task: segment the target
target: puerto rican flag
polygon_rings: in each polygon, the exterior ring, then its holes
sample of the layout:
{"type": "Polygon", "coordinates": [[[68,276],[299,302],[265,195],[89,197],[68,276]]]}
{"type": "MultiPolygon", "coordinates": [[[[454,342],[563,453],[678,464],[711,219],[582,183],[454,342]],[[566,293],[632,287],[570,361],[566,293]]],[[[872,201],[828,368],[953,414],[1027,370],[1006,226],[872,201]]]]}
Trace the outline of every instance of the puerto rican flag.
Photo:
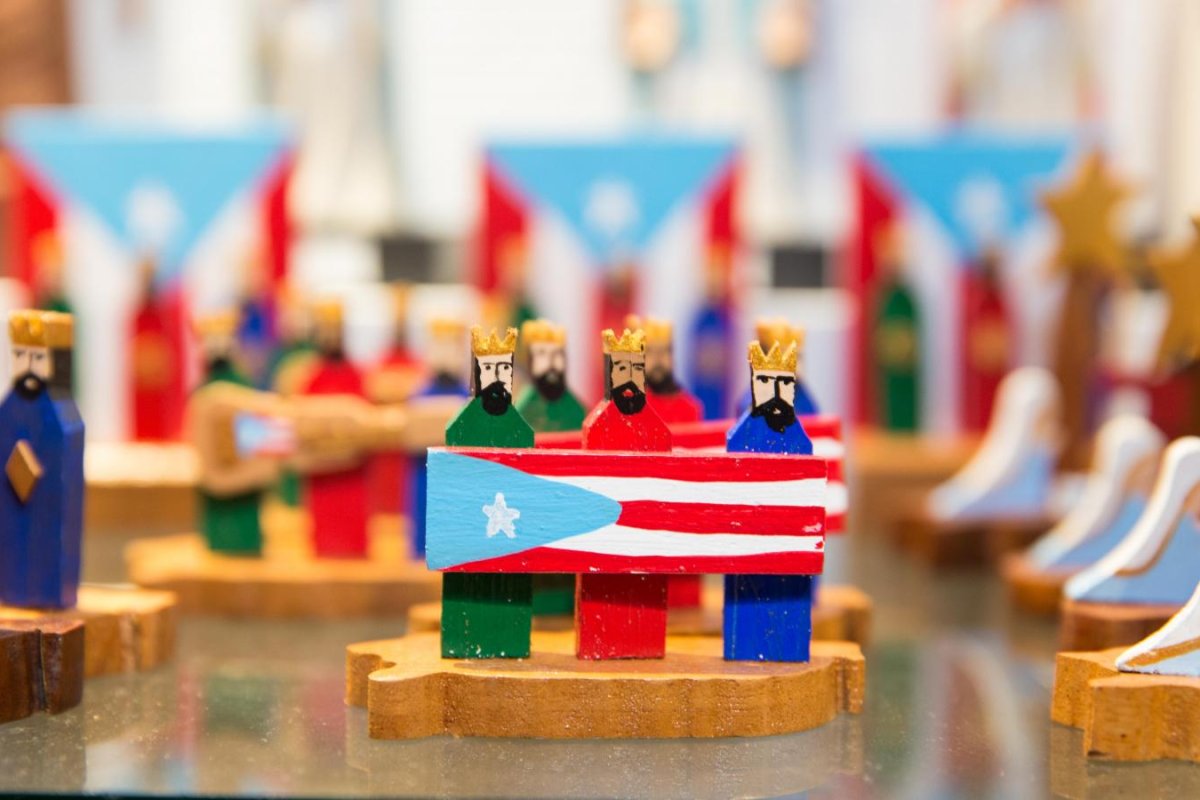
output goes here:
{"type": "Polygon", "coordinates": [[[823,569],[827,462],[820,457],[748,454],[652,453],[487,448],[431,448],[428,456],[427,559],[430,569],[447,571],[498,572],[718,574],[819,574],[823,569]]]}
{"type": "MultiPolygon", "coordinates": [[[[825,524],[827,533],[841,533],[845,531],[848,502],[848,491],[844,474],[845,448],[842,437],[841,418],[835,415],[823,414],[799,418],[813,445],[813,456],[825,459],[828,463],[828,475],[825,505],[826,515],[825,524]]],[[[671,425],[672,443],[677,451],[724,452],[727,433],[735,421],[730,419],[671,425]]],[[[539,448],[582,448],[581,431],[538,433],[535,441],[539,448]]]]}

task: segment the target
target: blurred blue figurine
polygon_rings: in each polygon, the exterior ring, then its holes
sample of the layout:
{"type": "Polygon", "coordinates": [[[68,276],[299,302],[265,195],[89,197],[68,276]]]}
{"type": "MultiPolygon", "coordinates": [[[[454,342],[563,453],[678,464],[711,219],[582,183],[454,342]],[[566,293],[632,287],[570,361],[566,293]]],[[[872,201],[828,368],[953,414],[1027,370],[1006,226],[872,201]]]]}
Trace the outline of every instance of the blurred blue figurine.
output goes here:
{"type": "Polygon", "coordinates": [[[12,348],[13,385],[0,407],[0,454],[4,467],[4,486],[0,488],[0,604],[28,608],[69,608],[75,605],[79,580],[82,527],[84,426],[72,395],[72,315],[54,312],[20,311],[10,314],[9,331],[12,348]]]}
{"type": "MultiPolygon", "coordinates": [[[[808,575],[726,575],[725,580],[724,626],[724,659],[731,660],[805,662],[809,660],[811,633],[811,611],[816,579],[808,575]]],[[[749,344],[752,404],[727,434],[727,451],[800,455],[812,455],[812,444],[796,417],[795,407],[797,348],[795,341],[775,341],[765,354],[759,341],[749,344]]]]}
{"type": "MultiPolygon", "coordinates": [[[[424,387],[414,393],[413,398],[446,396],[469,397],[470,393],[467,382],[468,354],[465,325],[458,319],[436,318],[430,321],[429,330],[430,338],[425,350],[426,364],[431,375],[424,387]]],[[[411,475],[411,524],[413,553],[415,557],[424,558],[426,546],[426,495],[427,473],[425,455],[413,456],[411,475]]]]}

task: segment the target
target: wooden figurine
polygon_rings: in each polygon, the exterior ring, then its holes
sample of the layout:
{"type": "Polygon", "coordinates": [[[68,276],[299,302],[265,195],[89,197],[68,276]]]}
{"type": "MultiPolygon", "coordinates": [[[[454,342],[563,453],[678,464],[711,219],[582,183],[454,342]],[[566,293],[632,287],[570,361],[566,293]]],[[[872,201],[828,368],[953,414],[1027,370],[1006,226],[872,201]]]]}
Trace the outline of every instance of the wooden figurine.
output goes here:
{"type": "Polygon", "coordinates": [[[1052,525],[1050,502],[1058,444],[1059,405],[1057,385],[1051,373],[1036,367],[1023,367],[1009,374],[1000,387],[994,414],[985,437],[970,461],[956,474],[929,493],[919,514],[901,523],[902,541],[909,543],[916,552],[936,564],[983,559],[1026,543],[1052,525]],[[1003,533],[996,542],[988,542],[991,531],[1003,533]]]}
{"type": "MultiPolygon", "coordinates": [[[[228,482],[229,474],[221,475],[225,485],[217,487],[203,480],[198,487],[202,528],[210,551],[256,556],[261,554],[263,541],[259,514],[263,492],[277,476],[277,470],[257,471],[268,483],[253,479],[245,482],[228,482]]],[[[249,388],[250,382],[236,367],[238,314],[233,312],[207,315],[197,320],[195,325],[205,363],[205,373],[202,386],[224,383],[249,388]]],[[[199,446],[206,434],[205,428],[197,429],[198,420],[189,419],[192,441],[199,446]]]]}
{"type": "MultiPolygon", "coordinates": [[[[394,284],[391,289],[393,311],[391,344],[383,359],[365,375],[366,396],[375,404],[397,404],[406,402],[416,391],[424,378],[424,367],[410,350],[408,343],[408,319],[409,287],[405,284],[394,284]]],[[[369,461],[368,470],[370,509],[372,515],[400,515],[408,512],[411,506],[410,492],[412,487],[411,460],[407,452],[376,452],[369,461]]]]}
{"type": "Polygon", "coordinates": [[[673,325],[668,321],[648,317],[644,322],[631,315],[626,321],[626,326],[632,330],[642,329],[645,335],[645,355],[646,359],[645,376],[647,403],[667,425],[700,421],[702,415],[702,409],[699,403],[676,379],[674,363],[673,325]]]}
{"type": "Polygon", "coordinates": [[[1053,265],[1066,279],[1066,288],[1054,338],[1053,371],[1061,387],[1065,439],[1059,465],[1065,469],[1086,469],[1091,432],[1097,410],[1092,406],[1095,395],[1096,363],[1100,338],[1099,323],[1100,306],[1105,292],[1121,274],[1126,260],[1125,247],[1116,228],[1115,211],[1131,193],[1129,187],[1112,176],[1099,152],[1092,152],[1085,158],[1069,184],[1042,196],[1043,205],[1058,226],[1060,238],[1053,265]]]}
{"type": "Polygon", "coordinates": [[[1051,713],[1054,721],[1084,729],[1084,752],[1089,756],[1128,761],[1171,759],[1200,761],[1200,743],[1194,734],[1200,724],[1200,584],[1185,605],[1161,627],[1128,649],[1119,647],[1093,652],[1062,652],[1057,656],[1051,713]]]}
{"type": "Polygon", "coordinates": [[[523,389],[516,400],[516,409],[536,432],[576,431],[582,428],[586,412],[583,406],[568,386],[566,380],[566,329],[545,320],[528,320],[521,326],[521,338],[528,356],[528,371],[532,384],[523,389]]]}
{"type": "Polygon", "coordinates": [[[131,346],[133,437],[138,440],[176,440],[181,435],[186,398],[184,371],[184,317],[182,301],[178,290],[160,293],[155,286],[155,261],[147,257],[140,265],[141,295],[139,304],[132,321],[131,346]]]}
{"type": "Polygon", "coordinates": [[[710,250],[706,263],[704,300],[689,326],[690,356],[687,374],[692,391],[702,405],[705,419],[721,419],[729,414],[735,395],[731,394],[730,371],[735,361],[730,293],[728,286],[732,254],[728,247],[713,245],[710,250]]]}
{"type": "Polygon", "coordinates": [[[995,399],[1002,381],[1011,368],[1013,348],[1008,311],[999,277],[1000,254],[994,247],[986,246],[975,264],[975,268],[965,277],[963,313],[964,345],[963,349],[962,398],[963,425],[967,431],[984,431],[991,418],[995,399]]]}
{"type": "Polygon", "coordinates": [[[1159,461],[1166,442],[1162,433],[1142,417],[1128,415],[1112,419],[1103,426],[1096,437],[1094,464],[1080,497],[1067,515],[1025,552],[1011,554],[1003,561],[1003,573],[1015,605],[1031,613],[1054,614],[1058,612],[1063,586],[1070,577],[1105,557],[1121,542],[1145,511],[1159,461]]]}
{"type": "Polygon", "coordinates": [[[84,425],[71,394],[73,366],[73,323],[70,315],[53,312],[18,311],[9,316],[9,334],[12,346],[13,385],[0,407],[0,457],[4,464],[5,487],[0,492],[0,604],[31,608],[69,608],[75,606],[80,575],[84,484],[83,473],[84,425]]]}
{"type": "MultiPolygon", "coordinates": [[[[282,284],[277,294],[277,315],[279,342],[266,367],[267,386],[285,398],[301,393],[308,384],[319,358],[311,336],[311,311],[289,284],[282,284]]],[[[285,468],[281,472],[277,491],[279,499],[288,507],[299,508],[302,504],[302,483],[299,475],[293,470],[285,468]]]]}
{"type": "MultiPolygon", "coordinates": [[[[521,326],[521,337],[528,359],[528,371],[532,385],[523,388],[516,402],[516,409],[537,433],[581,430],[586,411],[566,383],[566,329],[545,320],[527,320],[521,326]]],[[[535,615],[554,614],[572,615],[574,610],[575,577],[571,575],[536,575],[533,579],[533,610],[535,615]]]]}
{"type": "MultiPolygon", "coordinates": [[[[522,658],[529,656],[532,621],[532,576],[520,573],[449,572],[444,575],[441,625],[443,658],[522,658]]],[[[509,327],[503,340],[494,331],[485,337],[480,326],[471,328],[471,347],[473,359],[473,398],[446,427],[446,445],[500,448],[532,448],[534,444],[533,430],[512,404],[517,329],[509,327]]],[[[507,508],[503,494],[497,493],[490,504],[480,506],[488,518],[486,537],[513,536],[513,521],[519,518],[519,512],[507,508]]]]}
{"type": "Polygon", "coordinates": [[[921,336],[922,324],[919,303],[905,276],[905,264],[899,228],[894,225],[882,238],[878,246],[882,275],[877,294],[874,329],[872,333],[872,351],[875,359],[878,403],[878,419],[880,426],[889,431],[913,432],[921,428],[921,336]]]}
{"type": "MultiPolygon", "coordinates": [[[[453,398],[470,396],[468,385],[469,364],[467,358],[466,327],[460,320],[451,318],[434,318],[428,323],[429,340],[424,354],[428,375],[426,384],[416,392],[414,406],[431,398],[453,398]]],[[[410,520],[414,557],[424,557],[426,544],[426,489],[427,475],[424,454],[410,458],[411,492],[411,509],[410,520]]]]}
{"type": "MultiPolygon", "coordinates": [[[[778,661],[808,662],[812,629],[813,576],[804,574],[782,575],[729,574],[725,578],[724,628],[724,655],[727,660],[778,661]]],[[[795,455],[812,455],[812,443],[797,420],[795,408],[797,345],[795,341],[773,344],[767,353],[756,340],[749,345],[750,375],[753,403],[728,433],[726,449],[730,452],[783,453],[795,455]]]]}
{"type": "MultiPolygon", "coordinates": [[[[590,659],[625,658],[661,658],[664,652],[666,634],[667,578],[663,575],[583,574],[578,577],[576,600],[577,656],[590,659]]],[[[588,415],[583,428],[584,450],[671,451],[671,438],[669,428],[647,403],[644,332],[625,330],[619,338],[610,328],[602,332],[605,369],[605,397],[588,415]]]]}
{"type": "MultiPolygon", "coordinates": [[[[314,553],[319,557],[363,558],[367,555],[368,539],[368,499],[365,467],[359,463],[353,466],[328,472],[311,472],[307,477],[306,502],[312,520],[314,553]]],[[[343,318],[341,302],[328,300],[315,306],[315,341],[321,357],[303,393],[310,395],[344,395],[363,397],[365,393],[360,372],[346,357],[343,348],[343,318]]]]}
{"type": "MultiPolygon", "coordinates": [[[[756,340],[764,353],[769,351],[776,343],[785,348],[789,343],[796,343],[796,358],[794,408],[796,416],[813,416],[820,413],[817,405],[804,379],[803,372],[803,353],[805,334],[803,327],[790,325],[785,319],[780,318],[770,319],[764,318],[756,321],[756,340]]],[[[746,391],[739,402],[737,411],[739,416],[754,406],[753,390],[746,391]]]]}
{"type": "Polygon", "coordinates": [[[1158,358],[1160,370],[1184,373],[1191,394],[1185,403],[1188,422],[1186,432],[1191,435],[1200,435],[1200,215],[1192,218],[1193,234],[1190,242],[1179,250],[1153,253],[1150,259],[1150,265],[1168,301],[1169,315],[1160,343],[1158,358]]]}
{"type": "Polygon", "coordinates": [[[1062,613],[1061,643],[1066,650],[1095,650],[1129,644],[1155,630],[1187,602],[1200,579],[1200,560],[1196,556],[1195,545],[1200,529],[1196,516],[1196,501],[1200,484],[1200,438],[1187,437],[1174,441],[1166,450],[1147,508],[1118,546],[1096,563],[1074,576],[1066,585],[1062,613]]]}

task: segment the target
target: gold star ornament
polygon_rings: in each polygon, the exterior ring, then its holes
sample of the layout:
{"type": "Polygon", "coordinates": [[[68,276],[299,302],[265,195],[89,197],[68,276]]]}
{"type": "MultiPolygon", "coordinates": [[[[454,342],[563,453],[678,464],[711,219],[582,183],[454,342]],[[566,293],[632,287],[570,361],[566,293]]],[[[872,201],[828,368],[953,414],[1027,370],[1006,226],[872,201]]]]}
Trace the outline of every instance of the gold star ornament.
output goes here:
{"type": "Polygon", "coordinates": [[[1159,347],[1159,364],[1163,369],[1184,366],[1200,359],[1200,215],[1192,218],[1194,233],[1192,240],[1185,246],[1176,250],[1154,252],[1150,258],[1150,264],[1169,301],[1169,314],[1159,347]]]}
{"type": "Polygon", "coordinates": [[[1108,170],[1103,157],[1097,150],[1085,156],[1076,173],[1067,185],[1042,193],[1042,204],[1059,228],[1059,243],[1054,262],[1058,269],[1067,273],[1091,273],[1110,278],[1117,278],[1126,259],[1125,245],[1115,228],[1114,212],[1119,204],[1132,195],[1132,188],[1114,177],[1108,170]]]}

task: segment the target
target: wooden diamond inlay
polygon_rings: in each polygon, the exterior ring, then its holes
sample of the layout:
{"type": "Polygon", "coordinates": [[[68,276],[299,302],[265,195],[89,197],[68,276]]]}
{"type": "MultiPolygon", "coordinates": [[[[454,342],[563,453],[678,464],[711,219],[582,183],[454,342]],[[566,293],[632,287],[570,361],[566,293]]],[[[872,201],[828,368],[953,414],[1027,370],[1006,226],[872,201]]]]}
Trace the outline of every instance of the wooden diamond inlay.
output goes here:
{"type": "Polygon", "coordinates": [[[16,494],[22,503],[28,502],[29,497],[43,475],[43,469],[30,444],[27,440],[19,440],[14,447],[7,461],[5,468],[5,473],[16,494]]]}

